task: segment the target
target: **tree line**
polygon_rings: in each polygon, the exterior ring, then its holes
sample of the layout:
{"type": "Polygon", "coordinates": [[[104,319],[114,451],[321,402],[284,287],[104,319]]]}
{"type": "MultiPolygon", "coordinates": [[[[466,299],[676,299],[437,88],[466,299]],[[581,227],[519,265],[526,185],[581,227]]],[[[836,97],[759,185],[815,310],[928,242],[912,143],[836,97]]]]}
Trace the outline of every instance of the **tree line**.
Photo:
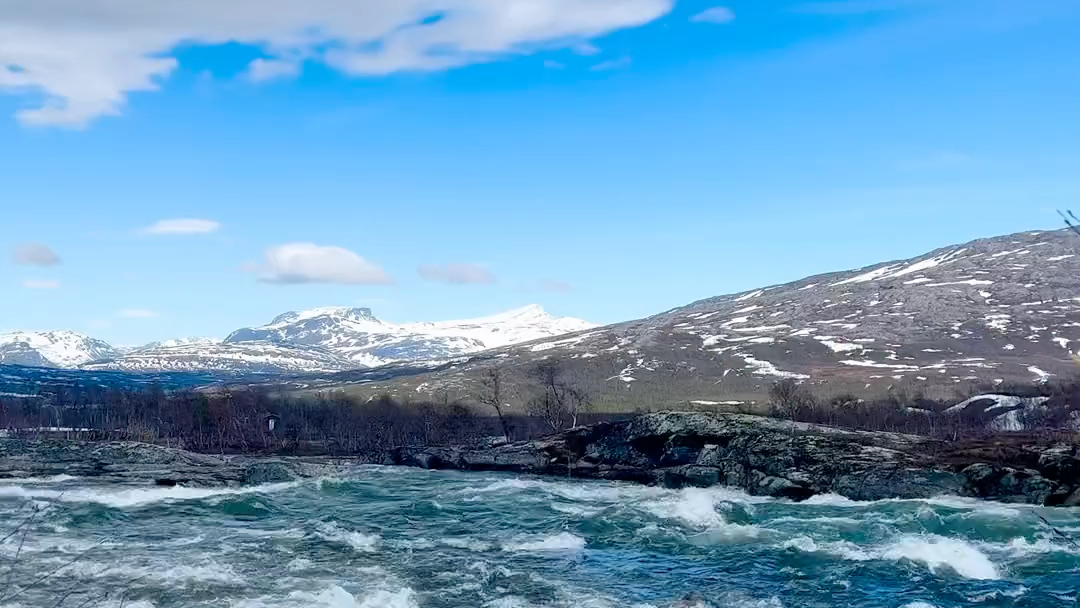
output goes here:
{"type": "Polygon", "coordinates": [[[0,431],[7,435],[52,436],[58,435],[89,439],[132,440],[165,444],[203,452],[258,452],[348,455],[376,455],[406,445],[474,445],[500,438],[504,441],[529,439],[573,426],[625,416],[589,414],[587,396],[570,380],[558,360],[543,361],[528,370],[531,395],[524,413],[509,411],[502,369],[491,370],[474,398],[460,401],[404,400],[384,395],[367,399],[343,393],[290,394],[259,387],[167,391],[154,383],[140,388],[103,387],[92,385],[40,385],[34,395],[0,393],[0,431]]]}

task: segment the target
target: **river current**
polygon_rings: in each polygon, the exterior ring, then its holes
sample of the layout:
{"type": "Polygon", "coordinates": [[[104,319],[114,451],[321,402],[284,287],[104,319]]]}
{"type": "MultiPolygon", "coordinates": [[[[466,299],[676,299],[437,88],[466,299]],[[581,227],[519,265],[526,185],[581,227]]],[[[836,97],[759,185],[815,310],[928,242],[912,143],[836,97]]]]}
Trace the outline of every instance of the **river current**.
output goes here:
{"type": "Polygon", "coordinates": [[[727,608],[863,607],[910,608],[1077,606],[1080,583],[1080,509],[1053,509],[952,498],[859,502],[828,495],[800,503],[754,497],[726,488],[672,490],[619,483],[363,466],[329,478],[240,489],[208,489],[98,485],[92,481],[65,477],[0,481],[0,606],[146,608],[202,607],[263,608],[333,608],[704,607],[727,608]]]}

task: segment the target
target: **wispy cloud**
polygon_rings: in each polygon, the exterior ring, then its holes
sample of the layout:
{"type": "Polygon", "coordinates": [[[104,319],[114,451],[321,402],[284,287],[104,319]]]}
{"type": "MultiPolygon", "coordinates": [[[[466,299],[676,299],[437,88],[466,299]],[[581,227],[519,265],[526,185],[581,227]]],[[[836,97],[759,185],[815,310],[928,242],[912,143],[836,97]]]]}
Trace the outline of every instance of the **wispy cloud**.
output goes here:
{"type": "Polygon", "coordinates": [[[28,280],[25,280],[21,283],[24,288],[33,289],[56,289],[60,288],[61,284],[58,280],[37,280],[32,279],[28,280]]]}
{"type": "Polygon", "coordinates": [[[585,41],[581,41],[572,45],[570,50],[577,55],[586,56],[593,56],[600,53],[601,49],[592,43],[585,41]]]}
{"type": "Polygon", "coordinates": [[[334,246],[324,246],[308,243],[290,243],[270,248],[265,252],[263,264],[250,266],[245,269],[260,272],[260,282],[280,284],[325,283],[352,285],[385,285],[394,283],[393,278],[378,266],[347,249],[334,246]]]}
{"type": "Polygon", "coordinates": [[[466,284],[492,284],[497,282],[497,278],[485,268],[476,264],[458,263],[422,265],[417,269],[419,275],[424,279],[430,281],[461,285],[466,284]]]}
{"type": "Polygon", "coordinates": [[[614,31],[644,25],[670,12],[675,0],[530,0],[526,3],[506,0],[404,0],[382,1],[333,0],[236,0],[221,1],[143,0],[34,0],[30,2],[0,2],[4,44],[0,49],[0,89],[42,100],[38,105],[17,111],[16,117],[24,125],[60,125],[79,129],[98,117],[121,114],[130,92],[158,90],[180,64],[173,50],[180,46],[209,46],[233,43],[255,47],[265,55],[249,66],[249,78],[279,77],[293,73],[299,62],[322,64],[347,75],[372,77],[404,72],[438,71],[556,47],[571,48],[614,31]]]}
{"type": "Polygon", "coordinates": [[[15,264],[41,267],[57,265],[61,263],[60,257],[47,245],[40,243],[27,243],[14,246],[12,253],[12,259],[15,264]]]}
{"type": "Polygon", "coordinates": [[[140,231],[144,234],[151,235],[182,235],[205,234],[217,231],[222,227],[218,221],[203,219],[186,218],[184,219],[172,219],[160,220],[151,225],[144,228],[140,231]]]}
{"type": "Polygon", "coordinates": [[[628,55],[620,58],[601,62],[596,64],[591,67],[591,71],[608,71],[624,69],[630,67],[632,63],[632,59],[628,55]]]}
{"type": "Polygon", "coordinates": [[[556,61],[550,60],[545,60],[543,63],[544,67],[548,69],[556,69],[556,70],[565,68],[565,64],[556,61]]]}
{"type": "Polygon", "coordinates": [[[297,76],[301,73],[301,64],[295,61],[285,60],[267,59],[259,58],[251,62],[248,67],[247,76],[252,82],[262,82],[279,79],[290,78],[297,76]]]}
{"type": "Polygon", "coordinates": [[[735,15],[733,11],[726,7],[719,6],[710,8],[696,14],[690,18],[690,21],[697,23],[725,24],[734,21],[735,15]]]}
{"type": "Polygon", "coordinates": [[[160,313],[151,310],[143,309],[125,309],[118,312],[116,316],[121,318],[130,319],[152,319],[160,317],[160,313]]]}

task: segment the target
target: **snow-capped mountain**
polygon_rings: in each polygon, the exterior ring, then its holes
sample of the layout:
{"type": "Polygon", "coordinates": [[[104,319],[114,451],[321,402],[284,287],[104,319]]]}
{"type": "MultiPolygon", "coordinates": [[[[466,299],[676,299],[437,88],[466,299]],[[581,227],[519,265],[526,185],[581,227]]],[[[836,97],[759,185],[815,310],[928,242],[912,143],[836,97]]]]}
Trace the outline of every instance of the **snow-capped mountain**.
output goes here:
{"type": "Polygon", "coordinates": [[[1030,384],[1074,376],[1080,369],[1072,352],[1080,349],[1080,237],[1069,230],[1013,234],[947,247],[914,258],[815,276],[785,284],[702,300],[649,318],[510,347],[444,370],[372,386],[373,391],[469,395],[483,369],[496,364],[512,371],[526,368],[541,357],[559,357],[594,399],[638,407],[660,407],[690,404],[711,405],[763,399],[771,384],[781,378],[798,378],[823,394],[850,393],[876,395],[892,390],[943,397],[1010,382],[1030,384]]]}
{"type": "Polygon", "coordinates": [[[69,331],[28,332],[20,331],[0,335],[0,363],[41,367],[75,367],[91,361],[118,356],[118,352],[107,343],[84,335],[69,331]]]}
{"type": "Polygon", "coordinates": [[[326,307],[280,314],[267,325],[236,330],[223,341],[198,338],[181,339],[150,344],[83,365],[85,369],[147,372],[176,371],[221,371],[263,373],[325,372],[374,367],[390,363],[447,360],[487,349],[594,327],[591,323],[571,318],[554,318],[537,305],[478,319],[424,323],[395,324],[379,320],[367,308],[326,307]]]}
{"type": "Polygon", "coordinates": [[[590,328],[595,325],[578,319],[552,317],[539,306],[533,305],[484,318],[427,323],[392,324],[378,319],[367,308],[322,308],[281,314],[265,326],[237,330],[225,339],[224,344],[242,344],[252,342],[263,342],[302,347],[320,347],[355,362],[354,367],[371,367],[391,362],[448,359],[488,349],[590,328]]]}
{"type": "Polygon", "coordinates": [[[186,338],[179,338],[152,342],[135,347],[119,348],[116,349],[124,354],[151,351],[166,348],[170,348],[182,346],[208,346],[222,343],[222,340],[217,338],[201,337],[190,337],[186,338]]]}

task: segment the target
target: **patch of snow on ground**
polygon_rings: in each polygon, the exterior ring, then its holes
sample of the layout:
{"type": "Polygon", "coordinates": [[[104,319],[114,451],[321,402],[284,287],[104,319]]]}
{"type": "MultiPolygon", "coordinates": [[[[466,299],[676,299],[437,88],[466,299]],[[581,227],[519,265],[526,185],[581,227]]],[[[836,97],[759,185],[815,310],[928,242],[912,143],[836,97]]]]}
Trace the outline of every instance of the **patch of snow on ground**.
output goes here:
{"type": "Polygon", "coordinates": [[[1047,261],[1054,262],[1059,261],[1070,258],[1075,257],[1075,253],[1066,255],[1057,256],[1046,258],[1047,261]]]}
{"type": "Polygon", "coordinates": [[[861,367],[882,368],[904,370],[916,371],[920,369],[918,366],[907,365],[903,364],[886,364],[869,361],[845,360],[839,362],[844,365],[861,367]]]}
{"type": "Polygon", "coordinates": [[[818,336],[814,338],[816,340],[836,353],[866,350],[863,346],[856,344],[841,342],[834,336],[818,336]]]}
{"type": "Polygon", "coordinates": [[[988,280],[969,279],[967,280],[938,283],[931,283],[926,286],[930,287],[958,285],[980,286],[991,285],[995,282],[988,280]]]}
{"type": "Polygon", "coordinates": [[[782,325],[768,326],[745,327],[741,328],[731,328],[737,332],[765,332],[776,331],[784,329],[789,329],[791,325],[781,324],[782,325]]]}
{"type": "Polygon", "coordinates": [[[1028,367],[1026,370],[1035,375],[1036,381],[1040,383],[1044,383],[1048,382],[1050,378],[1053,374],[1051,374],[1033,365],[1028,367]]]}
{"type": "Polygon", "coordinates": [[[950,413],[960,412],[964,410],[974,403],[986,400],[994,402],[994,405],[984,409],[989,410],[994,408],[1015,407],[1022,404],[1023,399],[1015,396],[992,394],[983,394],[972,397],[946,409],[945,412],[950,413]]]}
{"type": "Polygon", "coordinates": [[[1068,349],[1069,344],[1071,341],[1070,339],[1062,337],[1053,337],[1053,341],[1063,348],[1068,349]]]}
{"type": "Polygon", "coordinates": [[[756,375],[769,376],[784,378],[807,379],[811,376],[780,370],[770,362],[757,359],[750,355],[743,354],[739,354],[745,361],[747,365],[753,368],[752,373],[756,375]]]}
{"type": "Polygon", "coordinates": [[[738,302],[748,300],[759,296],[763,294],[765,290],[759,290],[744,295],[734,299],[733,302],[738,302]]]}
{"type": "Polygon", "coordinates": [[[832,284],[834,286],[852,283],[859,283],[885,279],[897,278],[930,269],[955,260],[966,249],[959,249],[933,258],[918,261],[906,266],[890,265],[870,271],[861,275],[832,284]]]}

